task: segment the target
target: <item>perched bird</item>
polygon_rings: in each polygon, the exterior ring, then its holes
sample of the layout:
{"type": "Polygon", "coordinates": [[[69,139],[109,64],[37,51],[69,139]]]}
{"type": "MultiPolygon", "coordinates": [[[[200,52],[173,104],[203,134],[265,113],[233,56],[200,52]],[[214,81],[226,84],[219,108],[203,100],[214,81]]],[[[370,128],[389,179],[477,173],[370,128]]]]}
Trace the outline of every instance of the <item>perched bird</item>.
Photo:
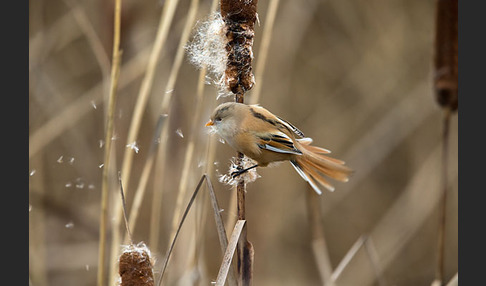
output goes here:
{"type": "Polygon", "coordinates": [[[264,167],[273,162],[284,161],[288,160],[303,179],[308,182],[318,194],[322,193],[317,183],[331,191],[335,188],[325,179],[323,175],[345,183],[353,170],[345,166],[343,161],[326,156],[331,151],[311,145],[313,139],[305,137],[301,131],[289,122],[273,114],[266,109],[258,105],[249,105],[233,102],[228,102],[217,106],[206,125],[214,128],[216,132],[221,137],[233,148],[257,162],[254,166],[232,173],[233,178],[255,167],[264,167]]]}

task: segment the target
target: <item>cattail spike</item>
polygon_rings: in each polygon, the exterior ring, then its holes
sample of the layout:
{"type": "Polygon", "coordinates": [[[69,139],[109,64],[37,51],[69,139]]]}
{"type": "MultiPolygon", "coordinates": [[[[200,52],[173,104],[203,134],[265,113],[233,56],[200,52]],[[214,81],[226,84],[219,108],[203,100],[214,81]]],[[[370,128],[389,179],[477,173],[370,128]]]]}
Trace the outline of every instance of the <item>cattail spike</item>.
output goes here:
{"type": "Polygon", "coordinates": [[[443,107],[450,108],[451,112],[457,110],[458,106],[458,0],[438,0],[436,8],[436,27],[435,50],[435,76],[434,83],[437,102],[443,107]]]}
{"type": "Polygon", "coordinates": [[[121,278],[120,286],[153,286],[155,282],[154,280],[153,267],[150,251],[144,243],[142,241],[136,245],[132,244],[128,245],[120,256],[119,261],[119,274],[121,278]]]}
{"type": "Polygon", "coordinates": [[[225,48],[227,52],[227,58],[225,76],[225,82],[228,89],[235,94],[243,94],[254,86],[254,77],[252,70],[254,27],[257,16],[256,12],[257,0],[239,1],[229,1],[221,0],[221,14],[226,25],[226,33],[227,43],[225,48]]]}

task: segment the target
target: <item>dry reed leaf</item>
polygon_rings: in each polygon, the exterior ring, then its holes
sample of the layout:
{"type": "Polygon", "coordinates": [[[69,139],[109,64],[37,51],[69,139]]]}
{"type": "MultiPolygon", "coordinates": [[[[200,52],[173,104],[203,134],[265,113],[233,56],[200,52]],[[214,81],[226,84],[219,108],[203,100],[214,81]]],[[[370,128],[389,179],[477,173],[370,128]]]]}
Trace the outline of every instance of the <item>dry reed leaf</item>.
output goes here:
{"type": "Polygon", "coordinates": [[[216,282],[216,286],[223,286],[225,282],[236,248],[238,242],[244,226],[246,221],[244,220],[238,220],[235,226],[231,236],[230,240],[226,249],[220,269],[217,278],[216,282]]]}
{"type": "Polygon", "coordinates": [[[118,83],[120,72],[122,52],[120,49],[121,25],[121,0],[115,1],[114,10],[115,15],[114,20],[113,47],[112,57],[111,78],[106,118],[105,149],[104,160],[103,162],[104,166],[102,174],[102,185],[101,202],[99,234],[98,274],[97,279],[98,286],[102,286],[105,278],[105,253],[108,229],[108,181],[109,171],[111,170],[110,161],[112,149],[112,139],[114,132],[114,122],[118,83]]]}
{"type": "Polygon", "coordinates": [[[180,222],[172,240],[162,267],[161,274],[158,285],[161,285],[166,269],[176,241],[181,229],[183,224],[192,205],[200,188],[201,187],[205,177],[203,176],[202,176],[193,194],[190,199],[188,204],[181,218],[180,222]]]}
{"type": "Polygon", "coordinates": [[[139,183],[134,195],[133,203],[130,214],[129,224],[128,224],[131,230],[134,231],[139,211],[145,192],[148,181],[149,176],[151,172],[154,160],[155,160],[157,148],[157,141],[160,135],[162,126],[164,121],[166,117],[160,115],[154,132],[149,150],[147,156],[146,161],[142,170],[139,183]]]}
{"type": "Polygon", "coordinates": [[[331,279],[332,271],[332,267],[327,246],[323,225],[321,204],[318,195],[314,192],[306,192],[306,203],[307,209],[310,228],[312,236],[312,248],[314,257],[320,276],[322,283],[326,285],[333,286],[334,284],[331,279]]]}
{"type": "MultiPolygon", "coordinates": [[[[169,1],[165,1],[163,10],[160,16],[157,32],[153,47],[150,54],[145,73],[137,98],[129,128],[127,138],[127,144],[129,144],[137,139],[146,105],[151,91],[155,75],[156,67],[167,38],[168,33],[177,7],[180,0],[171,0],[169,1]]],[[[129,184],[131,172],[133,156],[133,152],[127,149],[124,154],[122,166],[123,181],[125,185],[129,184]]],[[[114,230],[112,239],[112,259],[116,252],[115,246],[120,243],[120,233],[114,230]]],[[[114,211],[115,215],[114,225],[114,229],[118,229],[121,218],[121,206],[117,204],[114,211]]],[[[166,93],[165,97],[169,96],[166,93]]]]}
{"type": "Polygon", "coordinates": [[[358,239],[349,250],[340,262],[334,271],[331,276],[331,281],[336,281],[342,273],[343,271],[362,246],[364,243],[365,238],[362,236],[358,238],[358,239]]]}
{"type": "MultiPolygon", "coordinates": [[[[213,208],[215,220],[221,247],[223,254],[227,249],[228,242],[226,238],[226,233],[222,219],[220,211],[221,210],[218,204],[212,185],[208,176],[204,174],[199,181],[194,192],[191,197],[189,202],[183,214],[180,222],[175,233],[168,250],[166,257],[164,261],[160,279],[158,285],[160,285],[164,276],[168,263],[170,257],[173,251],[175,243],[185,220],[190,209],[205,179],[210,193],[211,203],[213,208]]],[[[230,274],[231,281],[235,281],[234,274],[230,274]]]]}
{"type": "MultiPolygon", "coordinates": [[[[160,114],[169,114],[171,99],[173,95],[173,91],[179,75],[179,71],[184,59],[184,48],[188,41],[192,27],[194,23],[199,4],[199,0],[192,0],[189,9],[181,37],[177,46],[177,50],[174,61],[171,67],[168,80],[165,88],[166,92],[164,93],[160,108],[160,114]]],[[[152,215],[150,241],[156,244],[159,235],[160,217],[160,207],[162,196],[162,192],[154,192],[153,199],[153,208],[152,215]]],[[[166,154],[167,154],[169,119],[159,128],[163,128],[161,138],[158,148],[158,153],[164,158],[159,162],[158,162],[162,169],[159,180],[163,182],[165,174],[166,154]]],[[[179,188],[178,194],[178,199],[176,203],[176,208],[172,228],[173,226],[172,236],[173,236],[182,205],[182,200],[185,196],[186,187],[185,185],[188,180],[185,178],[181,178],[180,183],[181,188],[179,188]]],[[[179,136],[183,137],[182,132],[178,131],[179,136]]],[[[172,16],[174,12],[172,11],[172,16]]]]}
{"type": "MultiPolygon", "coordinates": [[[[221,215],[221,210],[218,203],[211,181],[207,175],[204,175],[206,179],[206,182],[208,186],[210,196],[211,204],[213,208],[214,216],[216,225],[222,253],[226,252],[228,248],[228,244],[227,237],[223,221],[221,215]]],[[[230,285],[235,285],[237,284],[236,280],[236,276],[233,269],[229,273],[229,277],[230,285]]]]}

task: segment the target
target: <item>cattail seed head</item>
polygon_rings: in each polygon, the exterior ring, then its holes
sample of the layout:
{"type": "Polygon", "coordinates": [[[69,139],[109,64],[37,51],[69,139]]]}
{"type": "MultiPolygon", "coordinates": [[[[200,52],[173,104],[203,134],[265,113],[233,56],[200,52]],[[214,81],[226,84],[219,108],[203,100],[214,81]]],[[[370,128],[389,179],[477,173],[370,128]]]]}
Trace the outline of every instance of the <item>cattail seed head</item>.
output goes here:
{"type": "Polygon", "coordinates": [[[435,51],[435,77],[434,82],[436,99],[439,105],[450,108],[454,112],[458,107],[458,0],[438,0],[436,8],[436,28],[435,51]]]}
{"type": "Polygon", "coordinates": [[[150,250],[148,248],[142,241],[136,245],[131,244],[125,247],[119,259],[119,273],[121,280],[120,286],[153,286],[154,284],[153,264],[151,260],[150,250]]]}
{"type": "Polygon", "coordinates": [[[254,33],[254,25],[257,18],[257,0],[248,0],[240,1],[222,0],[220,5],[222,17],[226,25],[226,33],[227,43],[225,47],[227,54],[227,58],[225,74],[225,82],[228,89],[235,94],[243,94],[254,86],[254,77],[252,70],[253,50],[252,52],[254,33]]]}

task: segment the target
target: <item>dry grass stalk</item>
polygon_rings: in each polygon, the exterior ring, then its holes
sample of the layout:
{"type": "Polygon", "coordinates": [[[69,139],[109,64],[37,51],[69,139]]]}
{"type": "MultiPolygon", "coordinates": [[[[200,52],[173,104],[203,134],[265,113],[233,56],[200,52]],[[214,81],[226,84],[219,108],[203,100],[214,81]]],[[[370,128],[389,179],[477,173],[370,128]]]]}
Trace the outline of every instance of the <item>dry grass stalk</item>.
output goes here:
{"type": "Polygon", "coordinates": [[[213,188],[209,178],[205,173],[199,181],[187,205],[181,218],[175,233],[172,239],[162,266],[161,275],[159,279],[158,285],[161,285],[165,273],[168,265],[169,260],[173,251],[175,244],[181,229],[195,199],[201,187],[205,180],[209,190],[214,215],[222,252],[223,253],[226,251],[228,244],[225,231],[220,212],[220,208],[215,196],[213,188]]]}
{"type": "Polygon", "coordinates": [[[205,177],[203,176],[200,180],[193,194],[190,199],[188,204],[182,216],[178,226],[174,235],[172,239],[162,266],[161,275],[159,279],[158,285],[160,286],[164,277],[165,272],[174,247],[176,241],[181,229],[183,224],[192,205],[200,188],[201,187],[205,177]]]}
{"type": "MultiPolygon", "coordinates": [[[[141,177],[136,191],[133,205],[130,217],[130,225],[133,229],[136,223],[136,219],[138,216],[138,212],[145,192],[149,176],[156,156],[157,149],[163,149],[167,144],[156,144],[161,134],[162,129],[167,129],[167,121],[165,116],[159,116],[159,118],[155,129],[153,138],[146,162],[144,165],[141,177]]],[[[172,67],[167,85],[166,90],[172,90],[175,84],[180,66],[183,58],[183,48],[189,36],[189,32],[194,21],[196,12],[198,8],[199,0],[192,0],[191,5],[185,27],[182,34],[175,59],[172,67]]],[[[163,109],[168,109],[168,103],[173,92],[165,93],[163,109]]],[[[152,231],[159,231],[158,222],[156,219],[153,224],[154,228],[152,231]]],[[[156,201],[160,204],[160,199],[156,201]]]]}
{"type": "MultiPolygon", "coordinates": [[[[40,175],[40,179],[33,182],[29,181],[29,278],[38,283],[38,285],[48,285],[48,277],[46,269],[47,267],[46,263],[47,251],[45,219],[47,211],[44,203],[46,190],[45,187],[44,177],[40,175]],[[31,190],[35,190],[37,195],[39,196],[39,199],[35,199],[34,194],[31,190]]],[[[40,156],[30,162],[33,165],[40,165],[44,164],[44,156],[40,156]]]]}
{"type": "MultiPolygon", "coordinates": [[[[29,159],[37,154],[50,143],[73,126],[89,112],[93,110],[91,103],[98,105],[102,104],[101,99],[103,95],[103,81],[89,90],[62,110],[34,132],[29,138],[29,159]]],[[[120,77],[118,83],[118,89],[120,90],[126,87],[130,84],[142,74],[144,70],[142,63],[147,61],[149,50],[150,49],[146,48],[136,56],[121,66],[120,77]]]]}
{"type": "MultiPolygon", "coordinates": [[[[202,101],[203,90],[198,89],[196,96],[196,102],[194,106],[195,113],[191,125],[191,130],[189,133],[189,141],[187,146],[182,170],[182,174],[179,181],[179,185],[173,219],[172,222],[172,229],[169,237],[174,237],[175,232],[182,213],[182,202],[187,193],[187,183],[189,182],[190,168],[192,164],[195,150],[195,139],[197,124],[201,110],[200,106],[202,101]]],[[[167,85],[167,90],[169,93],[164,99],[162,103],[162,113],[165,113],[168,109],[170,101],[170,97],[176,81],[176,76],[183,60],[185,51],[184,48],[189,39],[190,33],[194,24],[199,5],[199,0],[192,0],[185,26],[181,37],[176,56],[174,67],[174,72],[172,72],[167,85]]],[[[160,151],[167,155],[167,142],[165,139],[161,145],[160,143],[160,151]]],[[[153,230],[158,232],[158,226],[153,230]]],[[[192,253],[187,253],[187,255],[192,255],[192,253]]],[[[165,126],[166,130],[169,126],[165,126]]]]}
{"type": "MultiPolygon", "coordinates": [[[[142,120],[142,116],[144,112],[152,86],[154,78],[156,66],[166,39],[178,2],[178,0],[169,0],[164,3],[164,7],[160,18],[156,36],[146,69],[139,92],[130,124],[127,137],[127,144],[130,144],[136,141],[142,120]]],[[[115,219],[113,224],[112,249],[112,261],[117,255],[116,247],[120,244],[120,234],[119,229],[121,218],[121,205],[115,204],[114,211],[115,219]]],[[[128,186],[130,177],[133,158],[133,150],[126,148],[122,165],[122,180],[124,185],[128,186]]],[[[113,279],[115,270],[112,266],[111,271],[112,275],[111,276],[113,279]]]]}
{"type": "Polygon", "coordinates": [[[72,0],[63,0],[67,5],[71,7],[73,15],[81,30],[86,37],[100,68],[102,74],[103,82],[107,81],[110,74],[110,70],[109,68],[110,64],[109,59],[103,47],[103,45],[95,29],[92,24],[89,20],[85,12],[80,5],[76,5],[76,3],[72,0]]]}
{"type": "MultiPolygon", "coordinates": [[[[440,160],[441,149],[439,145],[426,159],[411,179],[406,188],[400,196],[370,232],[369,237],[373,238],[374,245],[376,246],[376,259],[380,261],[381,266],[380,269],[386,269],[389,265],[400,253],[406,245],[413,237],[423,223],[432,213],[440,200],[440,194],[439,190],[440,174],[434,167],[440,160]],[[412,207],[416,208],[414,212],[409,212],[412,207]],[[408,210],[408,216],[402,215],[408,210]],[[428,189],[428,193],[423,191],[428,189]]],[[[337,277],[340,284],[351,285],[367,285],[373,283],[376,279],[376,274],[362,270],[369,268],[369,258],[364,258],[359,256],[355,256],[352,263],[347,263],[346,267],[336,267],[335,273],[340,268],[342,273],[337,277]]],[[[448,179],[450,184],[454,178],[449,176],[448,179]]],[[[449,170],[449,175],[454,171],[449,170]]]]}
{"type": "MultiPolygon", "coordinates": [[[[161,114],[168,114],[173,92],[184,56],[184,48],[189,38],[199,5],[199,1],[192,0],[189,9],[188,14],[178,46],[176,55],[170,73],[161,105],[161,114]]],[[[158,191],[154,191],[152,203],[151,223],[150,234],[150,242],[155,248],[159,240],[160,224],[160,206],[162,202],[162,192],[158,191]]],[[[168,134],[169,119],[158,127],[162,129],[160,143],[158,147],[158,151],[160,160],[157,161],[156,169],[160,175],[158,179],[159,182],[163,182],[165,174],[167,149],[169,133],[168,134]]],[[[180,209],[182,206],[182,194],[179,195],[178,201],[175,214],[180,214],[180,209]]],[[[175,215],[173,220],[172,229],[173,229],[171,238],[175,232],[177,222],[181,216],[175,215]]],[[[190,150],[185,152],[187,157],[187,152],[191,153],[193,151],[190,150]]],[[[163,117],[159,117],[159,121],[163,119],[163,117]]],[[[190,143],[188,149],[192,148],[190,143]]],[[[182,185],[187,181],[184,179],[182,185]]]]}
{"type": "Polygon", "coordinates": [[[371,263],[371,265],[374,271],[377,278],[377,281],[379,286],[383,286],[388,285],[388,284],[383,274],[384,272],[379,261],[378,255],[372,239],[371,237],[366,237],[364,244],[365,249],[371,263]]]}
{"type": "MultiPolygon", "coordinates": [[[[139,183],[135,193],[133,204],[131,209],[129,222],[128,224],[130,229],[134,230],[136,225],[137,220],[140,207],[142,203],[148,181],[156,155],[157,145],[157,140],[160,135],[161,126],[163,122],[164,117],[161,117],[157,124],[154,134],[152,139],[150,148],[148,152],[146,161],[142,170],[139,183]]],[[[123,240],[126,241],[126,238],[123,240]]]]}
{"type": "Polygon", "coordinates": [[[362,236],[358,238],[358,239],[348,251],[335,269],[331,276],[331,279],[333,282],[337,280],[341,275],[344,270],[350,262],[352,259],[363,245],[366,238],[362,236]]]}
{"type": "Polygon", "coordinates": [[[337,281],[343,272],[350,263],[354,257],[356,257],[359,250],[364,248],[368,259],[374,272],[378,285],[382,286],[387,285],[383,276],[383,271],[380,264],[378,260],[378,256],[375,249],[370,237],[365,235],[361,235],[358,239],[353,245],[343,258],[332,274],[329,280],[324,283],[324,285],[335,285],[337,281]]]}
{"type": "MultiPolygon", "coordinates": [[[[144,78],[142,82],[130,125],[127,138],[127,144],[134,142],[137,138],[144,110],[152,87],[156,66],[166,39],[178,2],[178,0],[171,0],[165,2],[163,11],[162,11],[156,36],[152,50],[147,65],[144,78]]],[[[122,167],[123,181],[125,185],[128,185],[132,163],[133,152],[131,150],[127,149],[125,153],[122,167]]],[[[118,217],[121,213],[119,207],[116,212],[118,217]]]]}
{"type": "Polygon", "coordinates": [[[446,215],[447,202],[448,184],[448,172],[449,140],[450,120],[451,114],[451,110],[446,106],[443,123],[442,151],[442,155],[441,186],[442,191],[440,204],[439,205],[439,225],[437,247],[438,252],[436,269],[435,276],[435,281],[439,281],[439,285],[442,285],[444,281],[444,268],[445,260],[444,256],[445,248],[445,237],[446,215]]]}
{"type": "Polygon", "coordinates": [[[256,79],[255,81],[259,83],[255,87],[252,92],[251,99],[251,104],[255,104],[259,103],[261,92],[264,71],[267,60],[267,58],[271,37],[272,39],[273,28],[276,16],[277,11],[279,6],[280,0],[270,0],[269,3],[264,25],[261,42],[259,49],[258,56],[259,56],[255,69],[256,79]]]}
{"type": "Polygon", "coordinates": [[[445,260],[444,256],[445,246],[445,234],[448,181],[447,175],[448,171],[449,137],[450,121],[451,113],[457,111],[458,105],[458,0],[442,0],[437,2],[436,11],[435,66],[435,76],[434,83],[436,99],[439,105],[444,108],[444,112],[442,146],[442,167],[441,182],[442,196],[439,208],[439,226],[437,246],[438,255],[434,283],[440,285],[444,284],[444,268],[445,260]]]}
{"type": "Polygon", "coordinates": [[[224,253],[223,261],[218,274],[215,286],[223,286],[226,280],[236,248],[238,242],[243,229],[244,225],[246,221],[242,220],[238,220],[236,223],[229,242],[225,252],[224,253]]]}
{"type": "Polygon", "coordinates": [[[109,192],[108,177],[110,166],[111,149],[114,124],[114,114],[116,102],[116,92],[119,75],[121,58],[120,44],[121,10],[121,0],[115,1],[114,34],[112,62],[111,77],[111,82],[108,105],[106,130],[105,141],[105,148],[104,165],[102,177],[102,193],[101,200],[100,223],[99,253],[98,260],[98,269],[97,282],[98,286],[104,285],[105,277],[105,260],[106,240],[108,216],[108,190],[109,192]]]}
{"type": "Polygon", "coordinates": [[[357,186],[370,175],[377,166],[385,160],[387,156],[397,148],[400,143],[404,140],[436,110],[430,105],[423,104],[422,94],[426,93],[430,86],[424,83],[419,85],[408,93],[392,108],[382,116],[382,120],[370,127],[366,134],[350,147],[345,158],[355,158],[354,168],[360,171],[353,175],[353,179],[348,182],[348,187],[339,193],[343,194],[335,200],[331,206],[323,210],[323,216],[327,215],[332,209],[336,205],[353,191],[358,189],[357,186]],[[379,149],[374,147],[380,145],[379,149]],[[393,136],[388,135],[393,134],[393,136]]]}
{"type": "Polygon", "coordinates": [[[331,286],[335,284],[331,278],[332,272],[332,266],[330,260],[325,237],[322,218],[321,203],[317,194],[313,191],[308,191],[310,192],[306,192],[306,199],[307,204],[308,218],[310,222],[310,226],[312,239],[312,246],[314,257],[320,276],[323,285],[327,285],[331,286]]]}
{"type": "Polygon", "coordinates": [[[120,286],[154,286],[154,281],[153,264],[151,258],[150,251],[145,244],[141,242],[134,246],[133,240],[128,222],[125,197],[120,173],[118,175],[123,213],[127,234],[130,241],[129,245],[125,247],[119,258],[119,274],[121,279],[120,286]]]}
{"type": "MultiPolygon", "coordinates": [[[[221,215],[221,210],[218,203],[210,178],[206,174],[206,182],[208,186],[210,196],[210,200],[212,205],[216,225],[222,253],[227,253],[228,249],[228,244],[227,237],[223,221],[221,215]]],[[[237,285],[236,275],[232,267],[229,272],[229,285],[237,285]]],[[[226,269],[225,277],[229,271],[226,269]]],[[[233,248],[232,252],[233,254],[234,250],[233,248]]],[[[231,260],[229,262],[231,265],[231,260]]]]}

